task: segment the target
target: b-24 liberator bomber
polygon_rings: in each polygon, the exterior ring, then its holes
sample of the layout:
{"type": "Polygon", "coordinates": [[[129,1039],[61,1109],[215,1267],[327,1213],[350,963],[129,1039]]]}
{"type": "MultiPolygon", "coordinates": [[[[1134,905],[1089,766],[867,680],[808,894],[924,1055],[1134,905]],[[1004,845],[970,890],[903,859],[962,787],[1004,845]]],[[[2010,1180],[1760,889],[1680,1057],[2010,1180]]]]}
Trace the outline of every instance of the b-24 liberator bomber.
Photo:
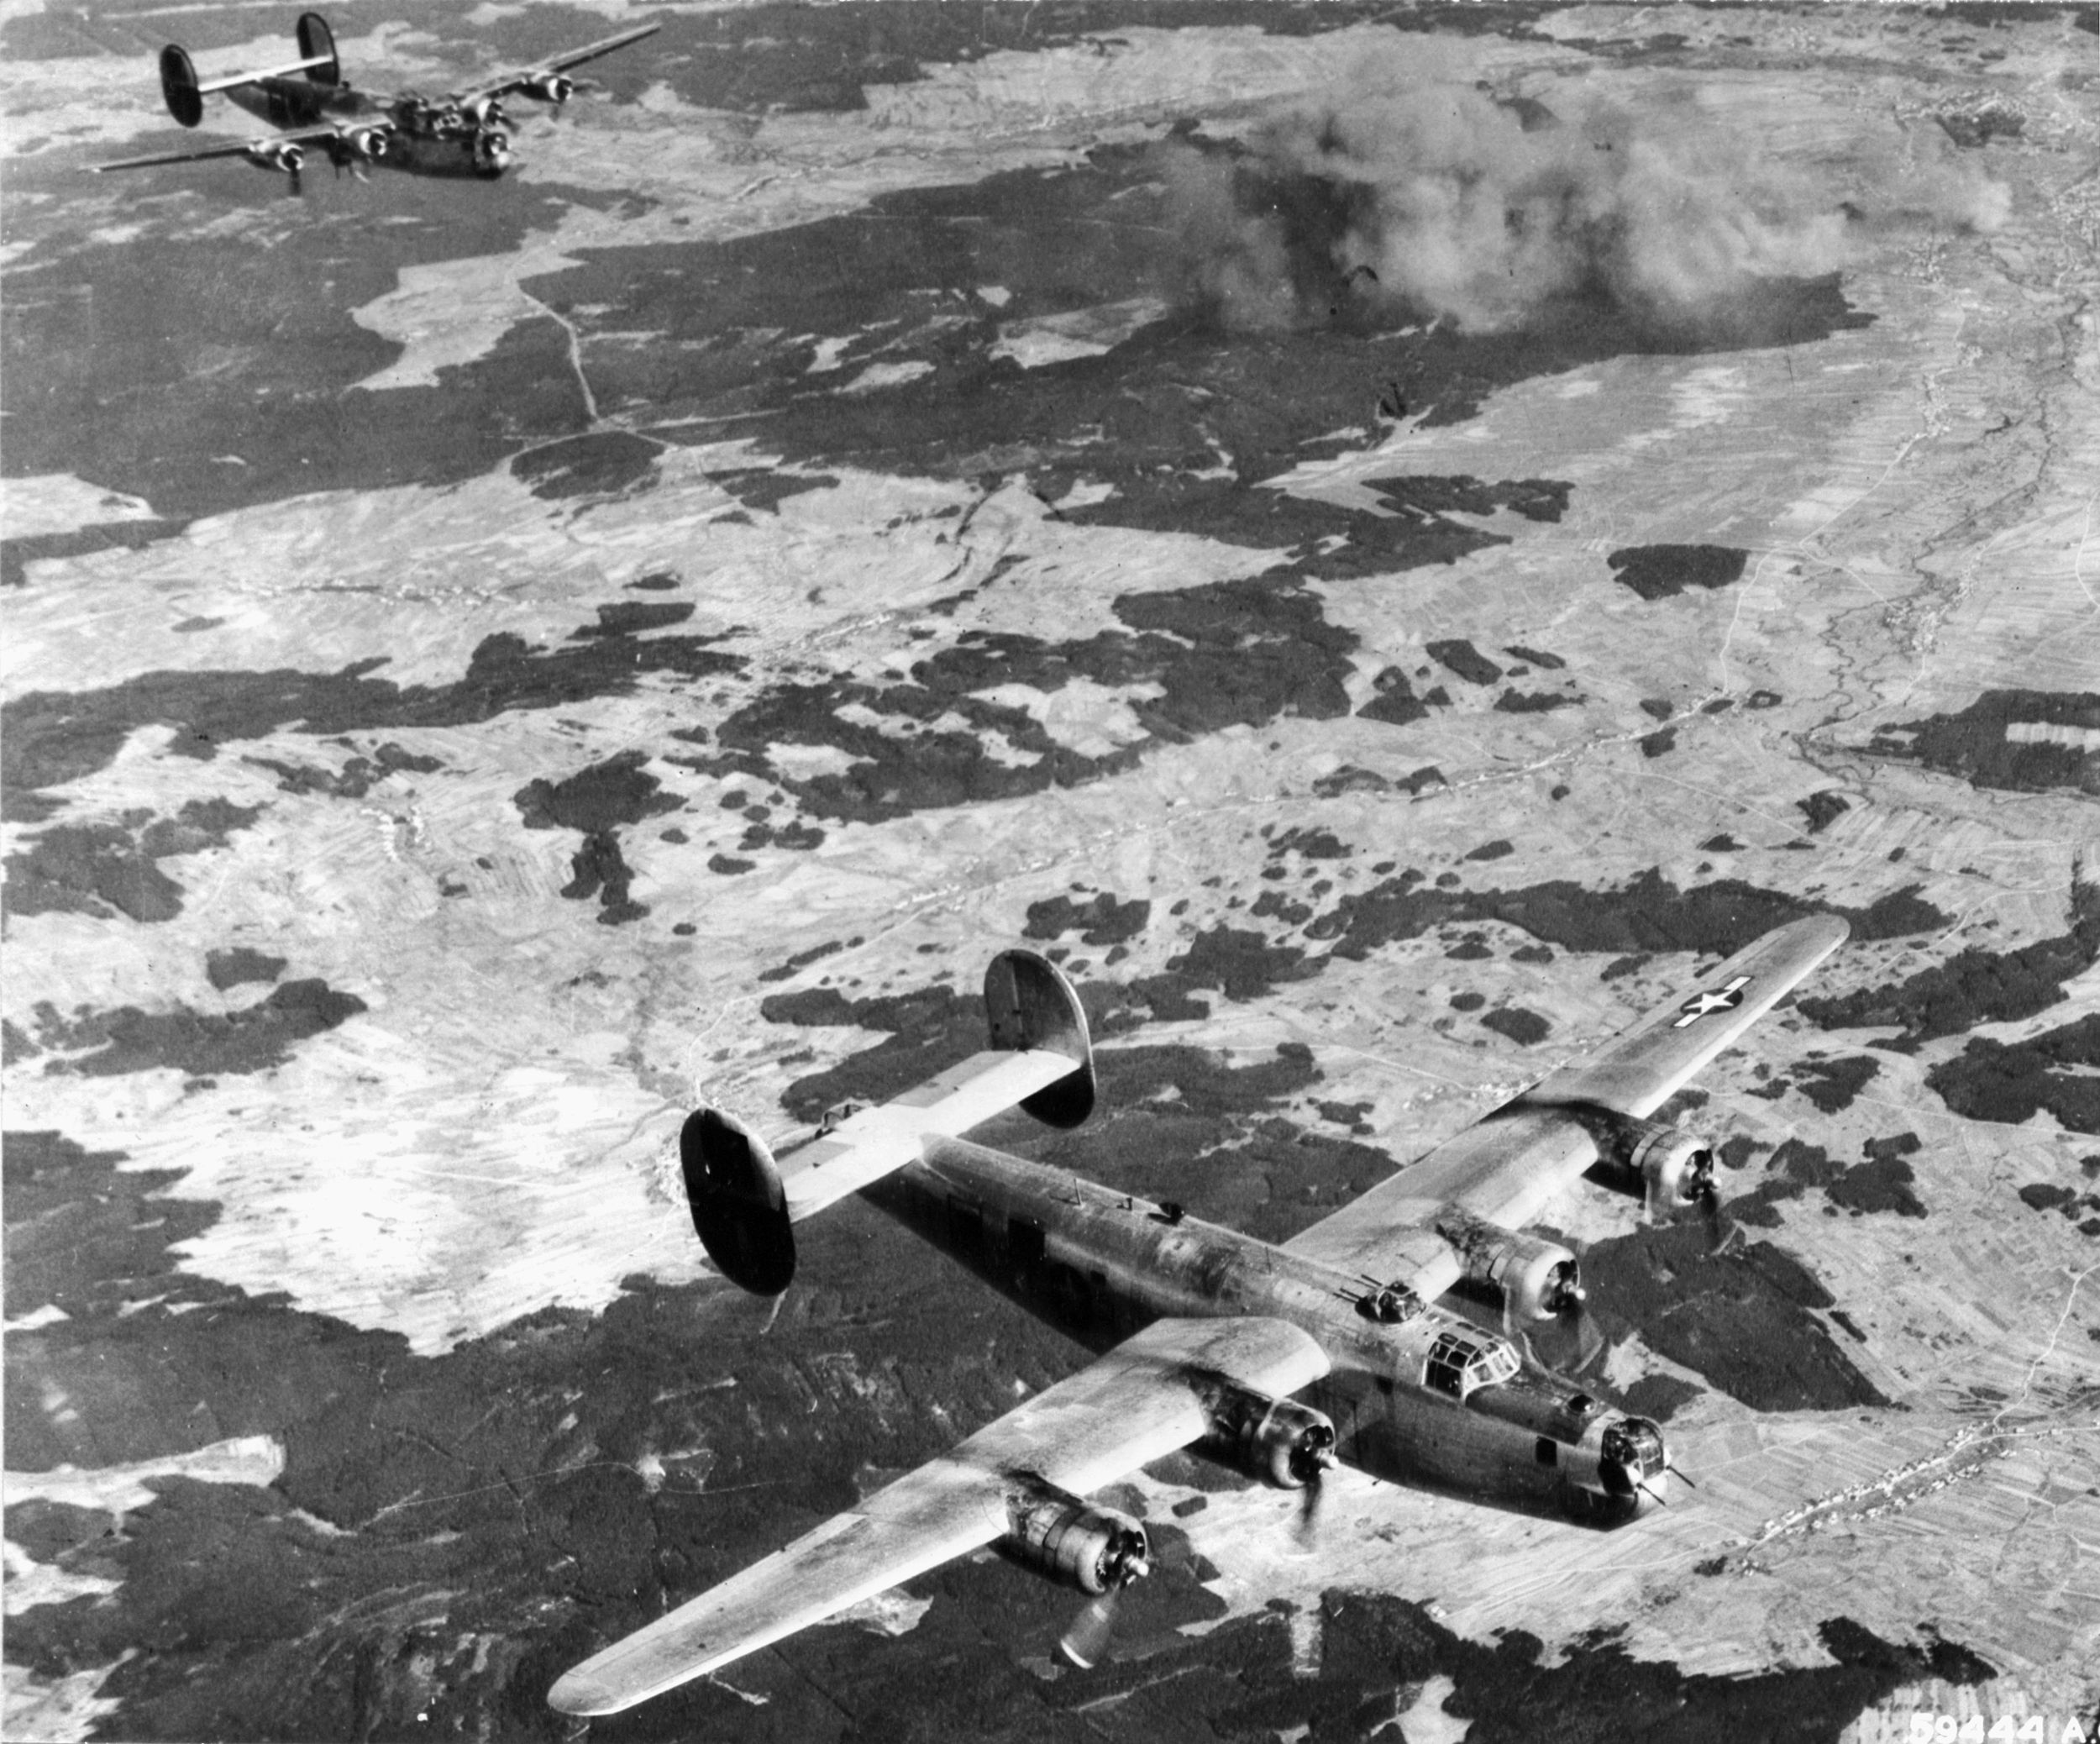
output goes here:
{"type": "Polygon", "coordinates": [[[551,1687],[550,1705],[575,1716],[616,1713],[706,1673],[981,1547],[1089,1596],[1061,1646],[1075,1664],[1094,1663],[1106,1646],[1116,1594],[1149,1570],[1143,1524],[1085,1497],[1137,1468],[1184,1448],[1305,1498],[1308,1520],[1325,1473],[1339,1460],[1379,1479],[1610,1528],[1663,1504],[1672,1465],[1658,1425],[1603,1407],[1549,1362],[1583,1340],[1578,1257],[1525,1228],[1578,1176],[1644,1199],[1653,1216],[1715,1217],[1713,1145],[1652,1117],[1658,1107],[1805,977],[1848,933],[1842,919],[1812,916],[1771,932],[1713,971],[1702,986],[1545,1079],[1291,1240],[1278,1246],[963,1139],[961,1134],[1014,1105],[1052,1127],[1075,1127],[1091,1112],[1096,1082],[1086,1021],[1071,985],[1045,958],[1016,949],[995,957],[984,978],[990,1048],[890,1102],[846,1112],[780,1158],[733,1116],[703,1106],[680,1132],[681,1167],[696,1230],[717,1269],[750,1292],[777,1296],[796,1274],[794,1224],[854,1192],[904,1223],[1001,1292],[1100,1355],[923,1467],[569,1671],[551,1687]]]}
{"type": "Polygon", "coordinates": [[[101,172],[236,156],[261,168],[287,175],[291,192],[298,192],[307,151],[318,148],[339,172],[375,164],[423,175],[497,178],[511,163],[510,119],[501,99],[517,94],[560,106],[579,88],[573,69],[654,34],[661,27],[654,24],[622,32],[528,68],[502,73],[471,88],[432,98],[413,92],[390,96],[356,88],[343,78],[332,30],[320,13],[302,13],[294,29],[298,58],[266,70],[199,78],[190,55],[172,43],[160,50],[159,76],[171,116],[186,129],[199,125],[207,94],[223,93],[237,106],[284,131],[250,139],[97,165],[101,172]]]}

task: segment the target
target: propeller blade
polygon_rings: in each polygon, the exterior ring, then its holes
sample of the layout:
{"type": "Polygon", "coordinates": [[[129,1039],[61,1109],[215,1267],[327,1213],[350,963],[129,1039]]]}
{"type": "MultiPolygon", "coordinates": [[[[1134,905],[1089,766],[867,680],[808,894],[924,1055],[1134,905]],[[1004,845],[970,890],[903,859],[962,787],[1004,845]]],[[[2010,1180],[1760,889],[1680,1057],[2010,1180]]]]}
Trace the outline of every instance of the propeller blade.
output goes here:
{"type": "Polygon", "coordinates": [[[1123,1587],[1118,1584],[1094,1598],[1079,1611],[1058,1642],[1059,1652],[1070,1664],[1080,1670],[1091,1670],[1105,1657],[1111,1641],[1123,1587]]]}
{"type": "Polygon", "coordinates": [[[1536,1361],[1552,1373],[1571,1378],[1582,1374],[1596,1361],[1605,1343],[1602,1332],[1581,1303],[1577,1302],[1565,1308],[1551,1321],[1533,1323],[1525,1334],[1526,1342],[1536,1361]]]}
{"type": "Polygon", "coordinates": [[[1299,1492],[1299,1505],[1294,1516],[1292,1530],[1294,1552],[1299,1555],[1310,1556],[1317,1553],[1320,1547],[1326,1484],[1320,1479],[1316,1478],[1306,1484],[1299,1492]]]}
{"type": "Polygon", "coordinates": [[[1698,1204],[1707,1237],[1706,1246],[1709,1255],[1719,1253],[1734,1230],[1734,1226],[1725,1224],[1722,1216],[1719,1194],[1710,1179],[1699,1195],[1698,1204]]]}

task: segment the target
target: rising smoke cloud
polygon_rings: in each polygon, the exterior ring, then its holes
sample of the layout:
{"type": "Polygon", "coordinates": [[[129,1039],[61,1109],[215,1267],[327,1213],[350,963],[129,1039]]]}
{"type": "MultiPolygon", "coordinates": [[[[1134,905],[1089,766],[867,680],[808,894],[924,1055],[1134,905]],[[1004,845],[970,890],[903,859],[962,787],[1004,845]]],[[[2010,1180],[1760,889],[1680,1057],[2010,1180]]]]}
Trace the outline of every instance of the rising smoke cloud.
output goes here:
{"type": "Polygon", "coordinates": [[[1554,96],[1554,107],[1504,99],[1422,66],[1386,64],[1347,95],[1279,117],[1254,134],[1241,159],[1186,145],[1168,147],[1165,171],[1194,288],[1227,325],[1247,329],[1298,325],[1328,317],[1341,302],[1373,315],[1402,311],[1445,318],[1467,331],[1491,334],[1520,326],[1551,305],[1601,299],[1645,323],[1695,328],[1726,318],[1770,281],[1825,275],[1851,263],[1875,234],[1920,222],[1991,229],[2005,216],[2004,189],[1952,165],[1906,169],[1875,216],[1826,179],[1777,163],[1724,119],[1683,92],[1636,112],[1581,96],[1554,96]]]}

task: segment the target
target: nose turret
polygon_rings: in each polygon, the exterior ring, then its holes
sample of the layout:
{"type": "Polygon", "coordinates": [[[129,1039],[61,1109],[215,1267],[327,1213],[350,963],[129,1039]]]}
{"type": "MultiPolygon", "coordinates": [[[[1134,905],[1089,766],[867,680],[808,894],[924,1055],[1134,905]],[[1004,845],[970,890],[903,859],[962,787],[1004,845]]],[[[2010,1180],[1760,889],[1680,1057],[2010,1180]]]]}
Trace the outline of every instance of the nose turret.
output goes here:
{"type": "Polygon", "coordinates": [[[1630,1505],[1634,1515],[1644,1511],[1650,1505],[1664,1505],[1669,1452],[1659,1426],[1651,1420],[1630,1416],[1609,1421],[1601,1431],[1598,1452],[1598,1476],[1606,1494],[1630,1505]]]}

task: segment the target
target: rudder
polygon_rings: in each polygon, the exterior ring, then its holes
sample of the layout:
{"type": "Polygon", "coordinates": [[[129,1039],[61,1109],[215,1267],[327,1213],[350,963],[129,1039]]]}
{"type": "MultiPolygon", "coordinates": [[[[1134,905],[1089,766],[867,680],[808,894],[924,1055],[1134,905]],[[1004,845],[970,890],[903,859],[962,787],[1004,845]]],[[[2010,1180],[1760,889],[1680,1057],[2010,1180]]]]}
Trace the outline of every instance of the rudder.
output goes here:
{"type": "Polygon", "coordinates": [[[1019,1103],[1023,1111],[1043,1123],[1058,1128],[1076,1127],[1087,1119],[1095,1103],[1096,1086],[1087,1020],[1074,988],[1054,964],[1034,952],[1016,948],[998,953],[985,970],[984,996],[992,1046],[1001,1050],[1042,1049],[1064,1055],[1078,1062],[1072,1072],[1019,1103]]]}
{"type": "Polygon", "coordinates": [[[160,76],[165,104],[173,119],[186,128],[195,128],[201,121],[204,109],[194,66],[187,52],[179,45],[169,45],[162,49],[160,58],[160,76]]]}
{"type": "Polygon", "coordinates": [[[703,1106],[685,1121],[680,1140],[681,1168],[694,1226],[711,1260],[729,1279],[753,1294],[777,1296],[793,1279],[796,1265],[795,1245],[780,1172],[768,1146],[734,1116],[703,1106]]]}
{"type": "Polygon", "coordinates": [[[307,68],[307,77],[313,82],[333,87],[341,82],[339,64],[331,29],[320,13],[310,12],[302,14],[297,22],[296,33],[300,57],[305,60],[323,60],[323,65],[307,68]]]}

